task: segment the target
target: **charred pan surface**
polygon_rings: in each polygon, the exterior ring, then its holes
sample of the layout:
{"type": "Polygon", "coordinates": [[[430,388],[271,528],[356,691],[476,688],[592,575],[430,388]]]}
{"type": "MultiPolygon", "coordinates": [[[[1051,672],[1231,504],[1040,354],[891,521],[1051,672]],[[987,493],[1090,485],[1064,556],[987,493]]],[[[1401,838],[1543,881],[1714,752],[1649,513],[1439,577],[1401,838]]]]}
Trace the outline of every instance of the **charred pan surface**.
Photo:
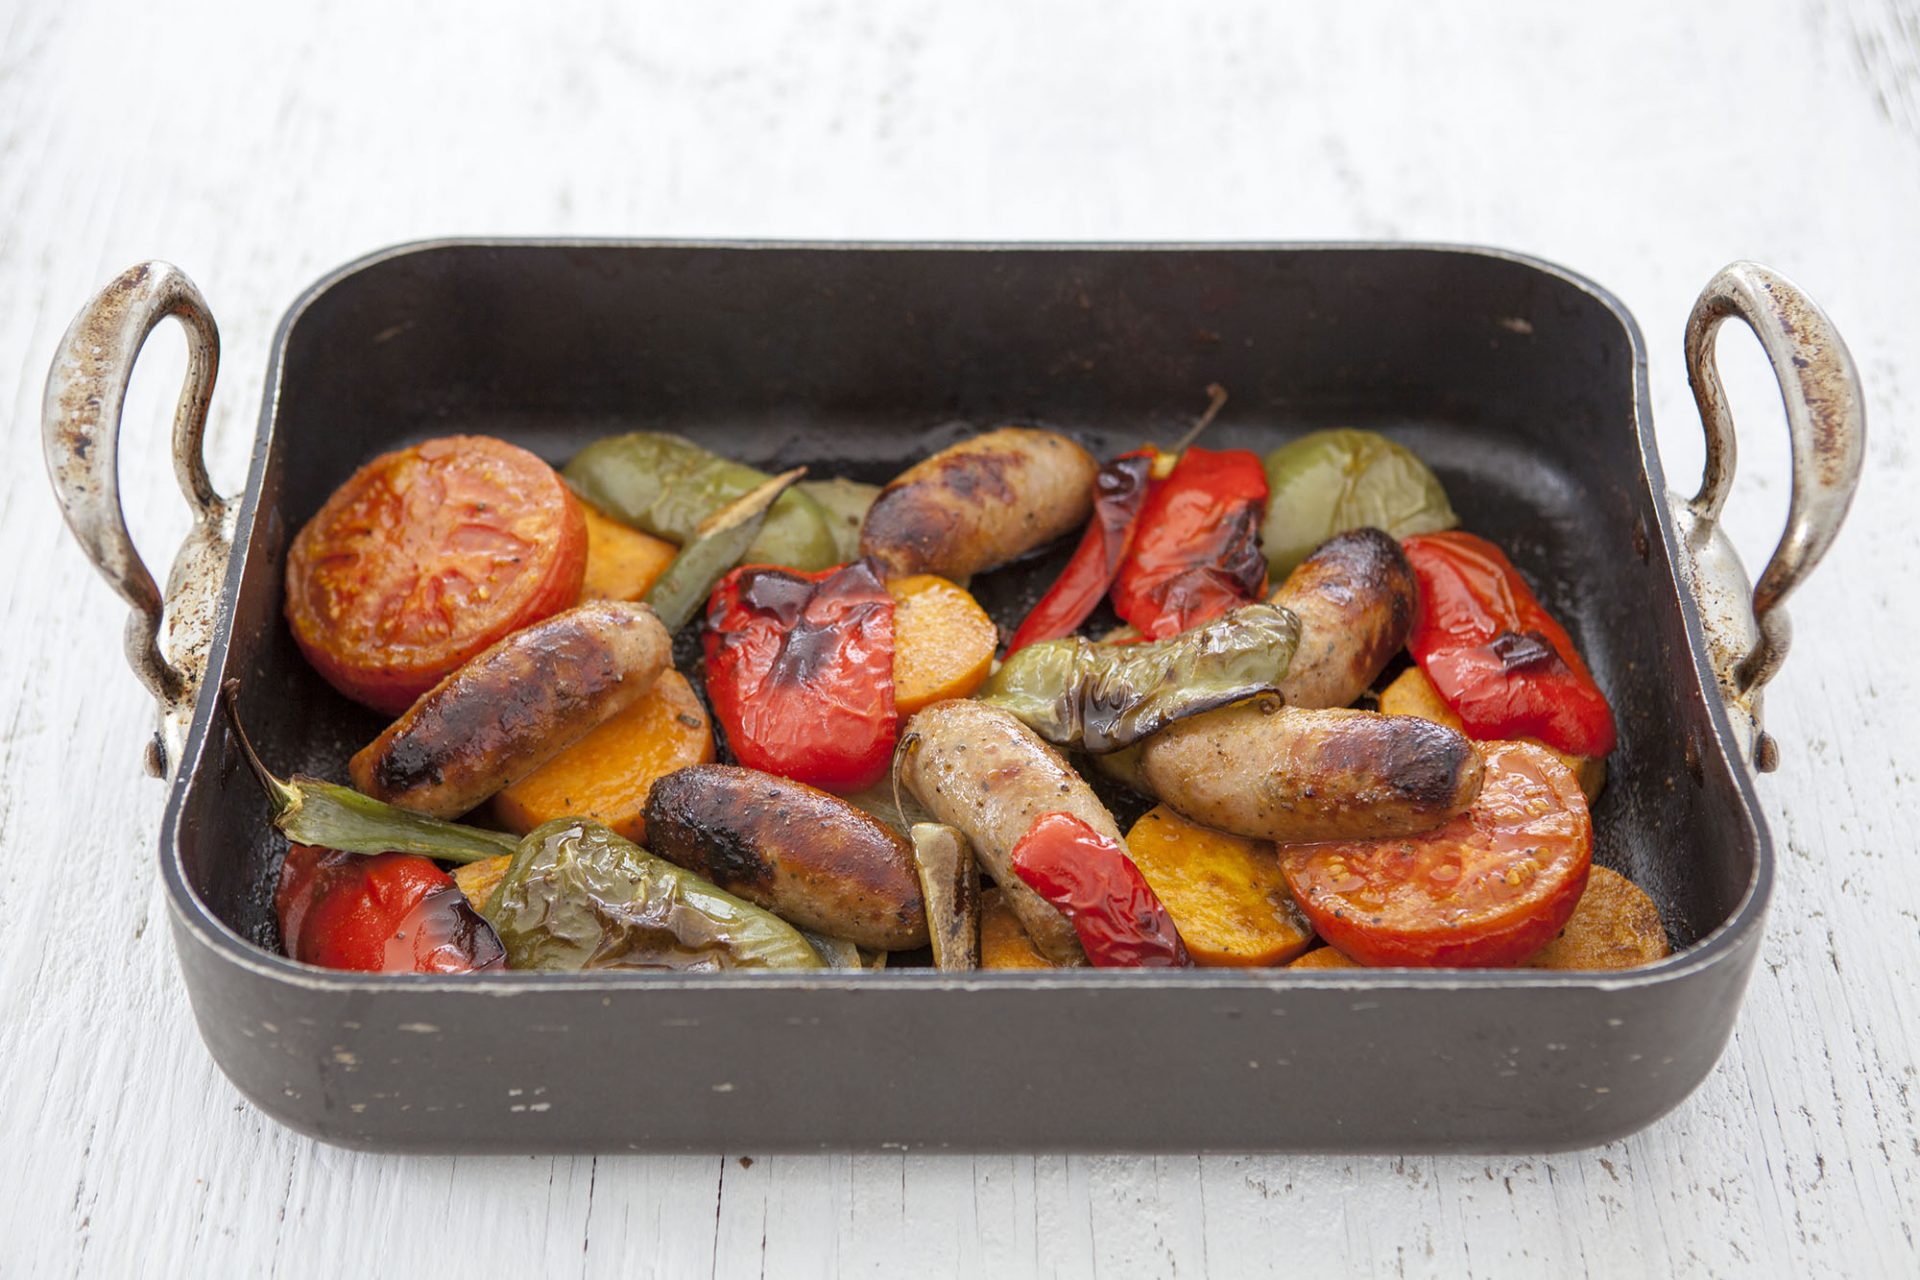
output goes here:
{"type": "Polygon", "coordinates": [[[1148,740],[1139,758],[1139,783],[1188,818],[1242,836],[1284,843],[1408,835],[1433,828],[1468,808],[1479,791],[1484,767],[1479,751],[1458,732],[1419,718],[1334,709],[1310,710],[1283,707],[1276,699],[1261,699],[1179,723],[1148,740]]]}
{"type": "Polygon", "coordinates": [[[1404,648],[1417,613],[1417,581],[1397,541],[1380,529],[1364,528],[1335,535],[1296,568],[1272,595],[1272,602],[1289,608],[1301,619],[1301,640],[1289,673],[1279,687],[1287,705],[1304,708],[1346,707],[1368,689],[1388,662],[1404,648]]]}
{"type": "Polygon", "coordinates": [[[642,605],[603,601],[577,607],[512,635],[483,652],[431,690],[348,764],[355,786],[367,794],[405,808],[443,818],[464,813],[507,784],[526,775],[645,694],[669,662],[671,640],[651,610],[642,605]]]}
{"type": "Polygon", "coordinates": [[[861,810],[825,791],[755,770],[725,765],[696,765],[672,773],[653,784],[645,811],[650,850],[801,926],[878,950],[902,950],[927,944],[926,912],[911,849],[903,838],[861,810]]]}
{"type": "Polygon", "coordinates": [[[945,449],[904,472],[883,490],[867,514],[861,533],[860,553],[878,558],[890,578],[926,572],[960,580],[1014,558],[1079,528],[1091,513],[1091,489],[1098,465],[1082,447],[1056,433],[1021,427],[1002,427],[945,449]]]}

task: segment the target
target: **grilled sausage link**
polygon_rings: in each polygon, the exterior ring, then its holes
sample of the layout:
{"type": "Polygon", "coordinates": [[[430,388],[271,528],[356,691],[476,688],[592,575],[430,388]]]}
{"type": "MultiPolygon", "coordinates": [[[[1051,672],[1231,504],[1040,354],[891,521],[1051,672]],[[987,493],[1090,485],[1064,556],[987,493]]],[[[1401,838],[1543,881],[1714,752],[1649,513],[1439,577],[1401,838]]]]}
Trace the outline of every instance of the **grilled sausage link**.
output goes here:
{"type": "Polygon", "coordinates": [[[899,779],[939,821],[958,829],[970,842],[982,866],[998,885],[1039,952],[1057,963],[1084,963],[1084,955],[1072,924],[1012,870],[1011,852],[1036,819],[1052,811],[1072,814],[1125,849],[1125,842],[1113,819],[1085,782],[1052,748],[1006,711],[970,699],[936,703],[913,715],[905,727],[896,766],[899,779]]]}
{"type": "Polygon", "coordinates": [[[596,601],[567,610],[509,636],[480,653],[420,697],[395,723],[349,761],[350,777],[361,792],[403,808],[438,817],[456,817],[537,768],[597,726],[637,701],[671,663],[671,638],[649,607],[620,601],[596,601]]]}
{"type": "Polygon", "coordinates": [[[881,492],[867,513],[861,532],[860,553],[879,559],[889,577],[928,573],[963,580],[1080,528],[1090,516],[1096,462],[1081,446],[1053,432],[1012,426],[992,430],[938,452],[902,473],[881,492]]]}
{"type": "Polygon", "coordinates": [[[1301,638],[1287,676],[1278,690],[1289,706],[1303,708],[1347,707],[1369,688],[1389,661],[1406,646],[1417,611],[1417,581],[1397,541],[1380,529],[1362,528],[1335,535],[1297,566],[1271,597],[1272,603],[1290,608],[1301,620],[1301,638]]]}
{"type": "Polygon", "coordinates": [[[1406,835],[1431,829],[1467,809],[1479,793],[1484,766],[1480,751],[1460,733],[1422,718],[1337,709],[1309,710],[1284,706],[1278,698],[1264,697],[1174,724],[1145,741],[1131,765],[1133,781],[1189,819],[1241,836],[1284,843],[1406,835]]]}
{"type": "Polygon", "coordinates": [[[837,796],[785,778],[742,767],[710,764],[685,767],[655,781],[645,804],[647,843],[653,852],[798,925],[876,950],[903,950],[928,944],[927,918],[911,847],[896,832],[837,796]]]}

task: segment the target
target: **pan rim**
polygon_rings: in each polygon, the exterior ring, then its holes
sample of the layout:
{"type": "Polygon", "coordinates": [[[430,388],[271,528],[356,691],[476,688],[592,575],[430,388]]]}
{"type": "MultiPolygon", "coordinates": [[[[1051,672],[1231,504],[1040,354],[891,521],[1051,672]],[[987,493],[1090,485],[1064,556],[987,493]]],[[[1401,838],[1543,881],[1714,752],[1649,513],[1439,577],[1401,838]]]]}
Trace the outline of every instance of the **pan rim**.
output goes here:
{"type": "Polygon", "coordinates": [[[739,251],[1140,253],[1401,252],[1446,254],[1507,262],[1545,274],[1591,297],[1620,324],[1633,358],[1635,440],[1661,546],[1661,570],[1675,587],[1699,696],[1706,702],[1715,762],[1728,773],[1754,853],[1752,873],[1731,913],[1690,947],[1643,968],[1615,972],[1595,971],[1359,969],[1355,970],[1197,969],[1149,975],[1087,968],[1053,972],[942,974],[932,971],[683,974],[644,972],[555,975],[506,972],[473,975],[369,974],[323,969],[267,952],[220,921],[189,883],[179,847],[185,797],[201,766],[214,721],[214,697],[198,699],[177,770],[171,779],[159,831],[161,871],[174,924],[211,956],[263,979],[328,994],[408,991],[503,997],[542,992],[708,991],[785,989],[834,992],[866,988],[957,992],[973,990],[1110,991],[1173,986],[1236,992],[1330,989],[1339,991],[1549,989],[1603,992],[1641,989],[1690,979],[1737,958],[1764,921],[1774,880],[1774,848],[1749,769],[1740,764],[1730,720],[1709,665],[1703,618],[1679,574],[1681,550],[1653,425],[1645,339],[1636,321],[1620,299],[1590,278],[1536,255],[1491,246],[1435,241],[957,241],[458,236],[404,241],[366,254],[325,273],[296,297],[275,328],[245,488],[238,500],[232,548],[221,587],[203,689],[217,689],[226,676],[238,594],[258,524],[260,495],[275,436],[287,348],[300,319],[323,295],[357,275],[401,258],[454,249],[653,249],[739,251]]]}

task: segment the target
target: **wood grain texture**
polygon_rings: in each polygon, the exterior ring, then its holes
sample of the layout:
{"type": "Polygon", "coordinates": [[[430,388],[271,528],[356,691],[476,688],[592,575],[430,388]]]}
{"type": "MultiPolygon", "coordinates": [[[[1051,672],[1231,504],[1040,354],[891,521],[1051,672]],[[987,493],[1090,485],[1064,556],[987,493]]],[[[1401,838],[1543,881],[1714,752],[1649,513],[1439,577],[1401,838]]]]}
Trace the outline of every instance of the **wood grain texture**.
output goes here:
{"type": "MultiPolygon", "coordinates": [[[[1915,1274],[1920,1179],[1920,884],[1915,631],[1920,347],[1914,228],[1920,216],[1919,19],[1899,0],[1715,0],[1694,4],[1368,6],[887,4],[501,7],[458,4],[181,7],[21,0],[0,11],[0,552],[0,855],[1,1236],[6,1274],[472,1274],[692,1275],[1915,1274]],[[1866,486],[1831,560],[1793,602],[1797,641],[1767,708],[1785,763],[1760,789],[1783,854],[1766,956],[1723,1064],[1677,1113],[1626,1142],[1554,1158],[1448,1159],[817,1156],[558,1159],[394,1159],[332,1151],[280,1129],[234,1095],[201,1048],[171,957],[152,863],[162,789],[137,773],[150,709],[120,657],[121,609],[60,529],[37,455],[39,393],[54,343],[80,302],[126,264],[159,255],[183,265],[210,298],[227,344],[210,437],[216,481],[238,484],[277,316],[323,270],[395,240],[461,232],[899,238],[1417,238],[1501,244],[1569,263],[1620,293],[1649,333],[1656,410],[1672,475],[1691,481],[1701,454],[1678,352],[1686,309],[1713,269],[1740,255],[1778,266],[1826,304],[1859,358],[1875,423],[1866,486]]],[[[1730,334],[1723,357],[1743,436],[1731,531],[1755,565],[1778,534],[1788,471],[1783,419],[1756,344],[1730,334]]],[[[145,547],[172,546],[186,527],[161,444],[184,344],[163,330],[135,380],[123,466],[130,517],[145,547]]]]}

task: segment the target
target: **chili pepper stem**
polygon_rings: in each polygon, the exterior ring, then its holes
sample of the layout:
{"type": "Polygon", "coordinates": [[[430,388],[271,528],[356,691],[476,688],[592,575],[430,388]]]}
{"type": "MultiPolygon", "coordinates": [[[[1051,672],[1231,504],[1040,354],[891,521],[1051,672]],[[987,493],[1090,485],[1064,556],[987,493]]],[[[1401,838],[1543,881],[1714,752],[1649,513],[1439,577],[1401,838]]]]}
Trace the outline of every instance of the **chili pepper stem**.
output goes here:
{"type": "Polygon", "coordinates": [[[275,824],[297,812],[303,799],[298,789],[277,777],[264,765],[245,730],[237,709],[237,698],[240,682],[237,678],[230,678],[221,685],[221,704],[247,765],[269,799],[275,824]]]}
{"type": "Polygon", "coordinates": [[[1206,389],[1209,397],[1209,404],[1200,417],[1169,452],[1176,455],[1185,452],[1213,422],[1228,400],[1228,393],[1220,383],[1210,383],[1206,389]]]}

